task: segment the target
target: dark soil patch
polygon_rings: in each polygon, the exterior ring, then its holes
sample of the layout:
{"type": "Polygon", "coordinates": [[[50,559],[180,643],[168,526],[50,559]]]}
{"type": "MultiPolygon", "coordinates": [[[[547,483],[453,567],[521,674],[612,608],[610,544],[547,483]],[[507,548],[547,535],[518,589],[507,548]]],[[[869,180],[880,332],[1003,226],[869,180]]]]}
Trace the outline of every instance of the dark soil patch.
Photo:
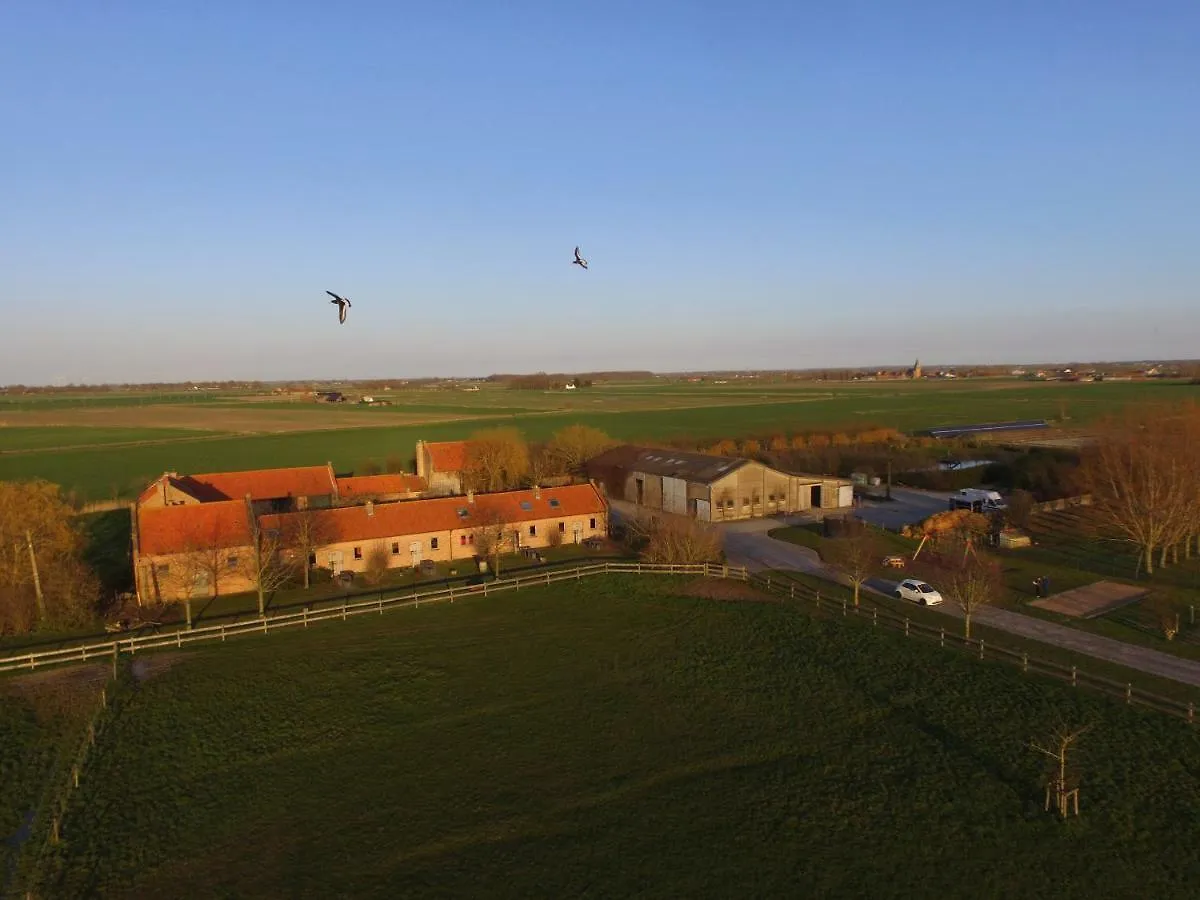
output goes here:
{"type": "Polygon", "coordinates": [[[685,584],[682,592],[685,596],[698,597],[706,599],[749,601],[779,603],[778,599],[768,595],[743,582],[731,579],[697,578],[685,584]]]}
{"type": "Polygon", "coordinates": [[[141,683],[168,670],[191,655],[188,653],[171,652],[167,653],[155,653],[136,658],[131,665],[132,674],[137,682],[141,683]]]}

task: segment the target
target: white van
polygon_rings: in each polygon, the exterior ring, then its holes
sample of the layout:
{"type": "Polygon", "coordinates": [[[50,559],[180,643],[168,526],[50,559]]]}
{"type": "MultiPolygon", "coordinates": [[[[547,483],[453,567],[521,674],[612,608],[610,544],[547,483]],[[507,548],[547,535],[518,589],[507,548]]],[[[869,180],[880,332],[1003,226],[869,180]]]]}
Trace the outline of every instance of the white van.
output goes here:
{"type": "Polygon", "coordinates": [[[949,499],[949,509],[968,508],[976,512],[991,512],[1005,510],[1007,506],[1000,494],[996,491],[973,488],[963,488],[949,499]]]}

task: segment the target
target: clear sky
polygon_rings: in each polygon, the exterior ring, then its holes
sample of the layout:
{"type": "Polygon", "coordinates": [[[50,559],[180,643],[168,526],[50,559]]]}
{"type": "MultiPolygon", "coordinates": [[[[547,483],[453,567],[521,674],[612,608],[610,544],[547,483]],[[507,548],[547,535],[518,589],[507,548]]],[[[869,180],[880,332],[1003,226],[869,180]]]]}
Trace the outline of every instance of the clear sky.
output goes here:
{"type": "Polygon", "coordinates": [[[866,2],[611,0],[603,3],[254,0],[6,0],[0,10],[0,291],[7,325],[0,333],[0,383],[489,374],[495,371],[792,367],[859,365],[1200,356],[1200,4],[1193,0],[873,0],[866,2]],[[342,326],[324,290],[347,294],[354,305],[342,326]],[[591,263],[588,272],[570,264],[576,243],[591,263]]]}

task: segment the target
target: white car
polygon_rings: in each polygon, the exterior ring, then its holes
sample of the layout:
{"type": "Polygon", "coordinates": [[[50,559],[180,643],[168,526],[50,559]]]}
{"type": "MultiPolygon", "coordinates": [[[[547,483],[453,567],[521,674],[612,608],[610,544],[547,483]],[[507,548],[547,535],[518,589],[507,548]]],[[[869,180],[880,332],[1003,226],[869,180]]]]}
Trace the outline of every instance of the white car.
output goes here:
{"type": "Polygon", "coordinates": [[[911,601],[923,605],[937,605],[942,603],[943,599],[940,593],[928,584],[916,579],[906,579],[898,584],[894,592],[897,598],[911,601]]]}

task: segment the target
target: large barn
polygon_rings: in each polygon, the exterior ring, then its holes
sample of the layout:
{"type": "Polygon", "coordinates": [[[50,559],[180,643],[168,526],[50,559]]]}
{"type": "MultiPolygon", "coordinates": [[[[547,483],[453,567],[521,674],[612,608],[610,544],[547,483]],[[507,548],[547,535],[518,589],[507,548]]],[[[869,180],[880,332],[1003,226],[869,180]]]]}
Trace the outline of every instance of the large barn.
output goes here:
{"type": "Polygon", "coordinates": [[[642,506],[713,522],[728,521],[816,510],[830,511],[848,508],[853,504],[852,482],[830,476],[804,475],[782,472],[755,460],[623,445],[592,458],[586,464],[587,475],[598,483],[610,499],[624,500],[642,506]]]}

